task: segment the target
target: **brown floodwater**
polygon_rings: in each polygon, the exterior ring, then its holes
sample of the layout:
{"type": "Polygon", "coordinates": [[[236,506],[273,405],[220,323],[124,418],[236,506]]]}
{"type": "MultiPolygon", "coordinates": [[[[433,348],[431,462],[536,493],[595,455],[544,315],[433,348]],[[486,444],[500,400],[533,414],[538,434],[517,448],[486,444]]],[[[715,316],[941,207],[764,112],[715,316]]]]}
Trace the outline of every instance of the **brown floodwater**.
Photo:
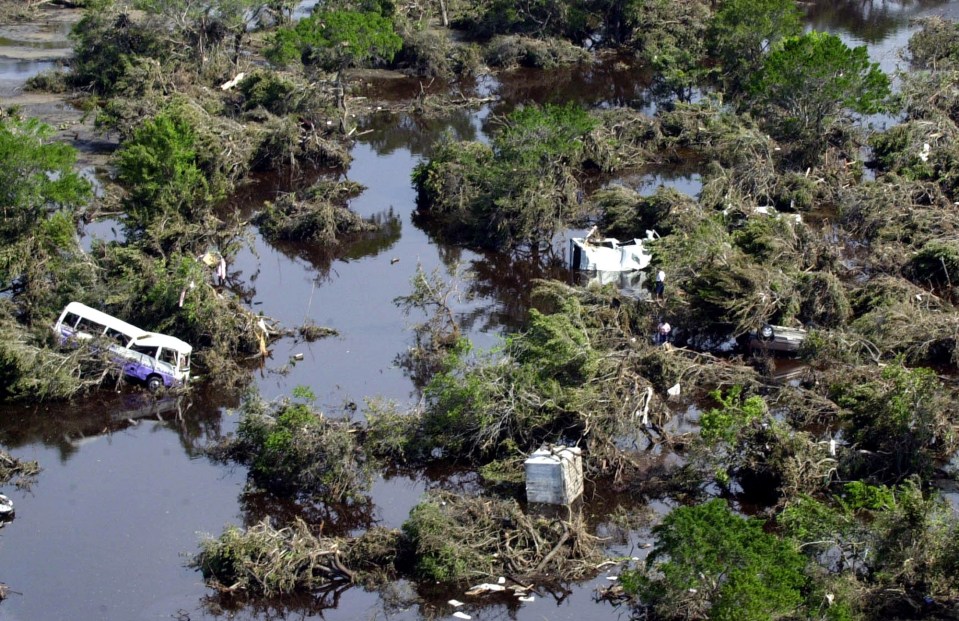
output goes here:
{"type": "MultiPolygon", "coordinates": [[[[593,601],[595,588],[609,584],[619,567],[610,567],[588,582],[542,591],[532,603],[467,597],[401,581],[375,593],[356,587],[303,598],[246,604],[218,598],[186,564],[202,533],[219,534],[227,523],[247,524],[267,516],[282,521],[295,514],[326,522],[333,533],[356,533],[374,524],[397,528],[426,491],[440,487],[475,492],[480,488],[475,474],[460,471],[384,472],[377,475],[367,503],[316,510],[244,492],[246,469],[212,462],[199,449],[235,429],[241,396],[198,386],[185,397],[155,401],[125,386],[64,404],[0,406],[0,445],[22,459],[37,459],[44,468],[31,490],[2,489],[15,503],[18,517],[0,531],[0,580],[16,592],[0,604],[0,621],[75,619],[132,620],[163,619],[267,619],[294,618],[415,620],[450,616],[449,597],[468,601],[465,611],[476,619],[627,619],[629,612],[593,601]]],[[[417,389],[397,360],[413,341],[409,326],[418,317],[405,317],[392,300],[409,292],[409,281],[419,263],[428,271],[459,263],[475,277],[463,286],[472,296],[455,304],[468,336],[481,348],[495,346],[502,331],[518,326],[526,312],[530,280],[543,277],[570,278],[565,263],[566,236],[557,239],[553,251],[513,256],[477,253],[441,243],[415,224],[411,172],[445,131],[460,139],[485,140],[489,119],[524,101],[577,101],[590,106],[648,106],[647,76],[616,64],[539,73],[522,70],[471,84],[476,96],[498,99],[477,110],[459,110],[429,121],[381,110],[362,122],[351,166],[342,175],[367,187],[349,206],[380,223],[378,230],[332,255],[305,244],[269,244],[253,230],[253,242],[229,268],[250,306],[292,328],[308,320],[337,330],[340,335],[310,343],[285,338],[272,347],[272,358],[253,372],[255,386],[267,399],[287,395],[297,385],[309,386],[330,415],[342,415],[344,404],[378,396],[406,404],[418,400],[417,389]]],[[[844,2],[859,11],[814,14],[813,24],[868,43],[885,60],[906,41],[909,17],[940,12],[956,15],[958,3],[909,3],[892,12],[886,2],[844,2]],[[872,12],[882,9],[895,24],[872,29],[872,12]]],[[[0,27],[0,103],[15,102],[25,79],[53,66],[62,53],[64,26],[60,22],[49,28],[0,27]]],[[[693,166],[628,173],[613,181],[650,193],[662,183],[696,195],[702,184],[693,166]]],[[[280,191],[306,181],[264,177],[235,201],[248,213],[280,191]]],[[[585,510],[604,533],[612,529],[603,518],[625,499],[612,490],[590,488],[585,510]]],[[[649,531],[639,528],[614,539],[613,553],[642,558],[649,531]]],[[[89,224],[85,238],[123,239],[115,221],[89,224]]],[[[399,93],[418,92],[417,80],[406,79],[376,88],[399,93]]],[[[648,508],[653,515],[668,511],[670,504],[659,502],[648,508]]]]}

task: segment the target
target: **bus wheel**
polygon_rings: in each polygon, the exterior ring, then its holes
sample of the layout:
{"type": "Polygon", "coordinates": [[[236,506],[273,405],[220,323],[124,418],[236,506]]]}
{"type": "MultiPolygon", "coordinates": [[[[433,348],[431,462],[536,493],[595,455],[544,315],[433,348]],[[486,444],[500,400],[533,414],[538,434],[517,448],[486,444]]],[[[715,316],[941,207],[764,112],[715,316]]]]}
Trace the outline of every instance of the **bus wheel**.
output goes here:
{"type": "Polygon", "coordinates": [[[146,385],[149,391],[154,393],[161,389],[164,385],[162,378],[158,375],[154,374],[149,376],[146,380],[146,385]]]}

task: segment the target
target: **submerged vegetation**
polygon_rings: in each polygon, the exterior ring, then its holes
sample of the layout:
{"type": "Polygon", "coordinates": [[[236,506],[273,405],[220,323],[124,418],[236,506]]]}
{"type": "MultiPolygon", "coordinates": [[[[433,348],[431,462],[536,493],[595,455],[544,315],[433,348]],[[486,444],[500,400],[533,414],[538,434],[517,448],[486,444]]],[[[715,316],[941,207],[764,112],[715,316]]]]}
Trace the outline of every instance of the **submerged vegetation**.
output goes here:
{"type": "MultiPolygon", "coordinates": [[[[926,19],[908,46],[914,69],[893,84],[862,47],[851,48],[833,34],[802,30],[798,6],[789,0],[551,2],[325,3],[294,23],[290,3],[219,0],[196,2],[92,2],[75,30],[71,71],[34,82],[73,89],[118,144],[110,162],[116,173],[100,196],[74,171],[75,153],[41,123],[5,111],[0,118],[0,237],[0,399],[67,398],[111,378],[109,362],[92,349],[59,350],[47,327],[66,301],[82,300],[151,330],[172,333],[194,344],[198,368],[225,385],[248,382],[242,359],[269,356],[269,340],[287,333],[253,310],[228,269],[245,241],[247,218],[230,199],[261,170],[290,174],[330,166],[331,174],[270,200],[250,220],[271,243],[301,242],[330,256],[373,230],[400,226],[352,213],[348,201],[365,189],[340,177],[364,114],[376,105],[358,91],[370,69],[390,69],[456,81],[490,67],[551,67],[616,52],[616,63],[640,63],[649,73],[656,112],[632,105],[521,102],[515,109],[493,106],[488,142],[444,136],[413,171],[417,225],[447,243],[527,258],[547,251],[560,233],[597,224],[606,235],[647,240],[654,269],[667,275],[665,294],[544,280],[533,283],[523,325],[485,352],[474,348],[455,309],[466,274],[451,258],[447,275],[418,268],[398,307],[416,318],[410,350],[396,359],[421,391],[412,409],[371,400],[362,421],[320,414],[308,388],[275,403],[246,398],[236,433],[209,453],[249,468],[248,493],[262,494],[293,511],[206,540],[192,563],[221,592],[270,597],[400,577],[451,585],[508,575],[521,585],[591,577],[606,561],[623,565],[619,585],[604,592],[649,619],[861,619],[943,617],[959,605],[959,522],[932,481],[957,477],[959,324],[959,149],[956,24],[926,19]],[[578,445],[590,485],[610,487],[637,504],[653,499],[681,500],[651,531],[655,542],[647,559],[610,560],[589,516],[542,517],[517,503],[524,458],[542,445],[578,445]],[[399,530],[371,529],[359,535],[315,518],[369,506],[374,469],[386,463],[413,469],[450,463],[480,474],[470,493],[431,490],[399,530]],[[695,167],[703,184],[698,197],[663,188],[645,194],[612,176],[681,161],[695,167]],[[783,383],[759,337],[763,326],[805,328],[799,380],[783,383]],[[124,228],[124,240],[79,248],[77,224],[110,211],[124,228]],[[900,111],[902,120],[879,132],[862,122],[864,116],[900,111]],[[649,338],[667,321],[674,328],[666,345],[649,338]]],[[[427,85],[404,106],[412,113],[426,108],[427,85]]]]}

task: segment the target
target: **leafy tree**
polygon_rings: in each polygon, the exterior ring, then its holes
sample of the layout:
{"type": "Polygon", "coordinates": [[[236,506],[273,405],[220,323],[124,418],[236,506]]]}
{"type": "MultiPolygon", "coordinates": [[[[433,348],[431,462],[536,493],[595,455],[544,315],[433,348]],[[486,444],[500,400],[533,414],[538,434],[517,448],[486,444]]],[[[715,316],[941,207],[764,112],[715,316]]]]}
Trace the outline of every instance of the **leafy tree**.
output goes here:
{"type": "Polygon", "coordinates": [[[710,54],[721,62],[723,76],[729,88],[736,91],[744,89],[748,84],[749,78],[762,67],[765,54],[783,38],[801,34],[801,15],[794,0],[725,0],[713,17],[709,33],[710,54]]]}
{"type": "Polygon", "coordinates": [[[898,481],[913,474],[928,474],[938,459],[948,459],[959,443],[952,414],[954,406],[943,391],[941,383],[933,371],[923,368],[908,369],[899,361],[884,368],[879,377],[866,382],[859,378],[854,381],[833,386],[831,390],[833,399],[843,408],[842,417],[848,437],[866,452],[854,463],[847,464],[847,468],[866,471],[862,474],[883,476],[893,481],[898,481]]]}
{"type": "Polygon", "coordinates": [[[850,111],[862,114],[873,114],[887,109],[890,92],[890,81],[876,63],[870,62],[865,45],[851,49],[835,35],[818,32],[811,32],[801,36],[785,38],[780,47],[768,55],[750,87],[756,110],[766,118],[773,131],[782,139],[796,142],[808,149],[810,154],[818,155],[825,143],[827,132],[850,111]]]}
{"type": "Polygon", "coordinates": [[[790,543],[764,531],[762,520],[744,518],[734,514],[722,499],[714,499],[701,505],[675,508],[653,531],[657,542],[647,561],[650,571],[628,570],[620,578],[627,593],[638,597],[642,605],[661,619],[709,619],[747,621],[763,621],[795,614],[803,603],[803,590],[807,585],[804,557],[790,543]]]}
{"type": "Polygon", "coordinates": [[[680,2],[669,0],[640,0],[628,4],[627,19],[632,26],[629,46],[636,50],[637,54],[655,70],[660,84],[686,102],[691,98],[693,89],[705,75],[706,37],[710,14],[709,4],[701,0],[687,0],[680,2]]]}
{"type": "Polygon", "coordinates": [[[402,46],[402,38],[396,34],[392,20],[376,12],[341,11],[322,11],[300,21],[293,27],[283,27],[276,32],[266,54],[271,61],[282,64],[298,60],[308,65],[316,65],[329,70],[340,70],[347,67],[366,64],[380,60],[390,62],[402,46]]]}
{"type": "Polygon", "coordinates": [[[74,271],[83,270],[83,265],[76,257],[81,254],[76,237],[75,211],[91,197],[91,184],[73,171],[77,151],[68,145],[52,141],[53,129],[35,119],[0,118],[0,264],[0,289],[14,292],[23,318],[30,321],[60,304],[62,300],[49,298],[60,288],[81,287],[85,279],[74,271]]]}
{"type": "Polygon", "coordinates": [[[212,190],[204,172],[198,167],[196,148],[196,132],[188,120],[174,108],[168,108],[143,124],[116,154],[120,181],[128,188],[127,212],[134,228],[144,228],[160,216],[178,213],[190,219],[219,198],[212,190]]]}
{"type": "Polygon", "coordinates": [[[0,238],[6,244],[17,241],[24,235],[31,233],[44,220],[58,210],[72,210],[83,204],[90,196],[90,184],[72,170],[76,157],[76,151],[68,145],[52,141],[53,129],[36,119],[21,120],[0,117],[0,203],[3,216],[0,220],[0,238]]]}
{"type": "Polygon", "coordinates": [[[596,122],[586,111],[576,105],[548,106],[529,106],[515,111],[506,118],[503,126],[493,139],[492,147],[477,143],[442,142],[436,149],[430,162],[417,166],[413,176],[418,192],[418,209],[433,216],[433,226],[442,227],[445,236],[464,239],[475,245],[492,248],[547,242],[557,230],[581,213],[582,208],[577,193],[579,186],[574,173],[586,160],[584,142],[596,122]]]}

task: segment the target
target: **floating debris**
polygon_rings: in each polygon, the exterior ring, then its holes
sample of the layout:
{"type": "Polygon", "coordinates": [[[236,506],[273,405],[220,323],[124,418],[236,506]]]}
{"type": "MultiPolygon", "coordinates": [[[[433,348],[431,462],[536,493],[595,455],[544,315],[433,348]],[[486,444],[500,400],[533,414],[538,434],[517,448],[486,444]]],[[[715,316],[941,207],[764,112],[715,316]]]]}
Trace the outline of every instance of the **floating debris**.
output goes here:
{"type": "Polygon", "coordinates": [[[483,583],[475,586],[466,592],[466,595],[473,596],[494,592],[501,592],[506,590],[505,586],[499,584],[487,583],[483,583]]]}
{"type": "Polygon", "coordinates": [[[0,522],[13,519],[15,512],[13,502],[6,496],[0,493],[0,522]]]}

